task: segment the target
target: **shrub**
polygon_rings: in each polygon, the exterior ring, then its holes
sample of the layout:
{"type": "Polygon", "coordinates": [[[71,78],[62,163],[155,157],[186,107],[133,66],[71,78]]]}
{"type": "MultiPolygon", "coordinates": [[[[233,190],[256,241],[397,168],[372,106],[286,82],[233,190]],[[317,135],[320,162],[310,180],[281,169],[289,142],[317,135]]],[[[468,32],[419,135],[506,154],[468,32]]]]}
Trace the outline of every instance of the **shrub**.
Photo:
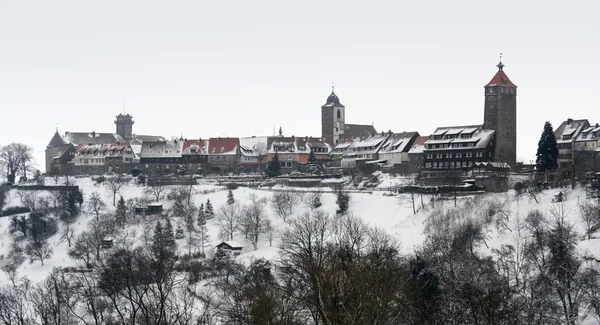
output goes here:
{"type": "Polygon", "coordinates": [[[234,183],[227,183],[226,186],[227,189],[230,190],[236,190],[238,188],[238,184],[234,183]]]}
{"type": "Polygon", "coordinates": [[[107,179],[103,176],[99,176],[94,179],[94,180],[96,183],[97,184],[101,184],[107,179]]]}

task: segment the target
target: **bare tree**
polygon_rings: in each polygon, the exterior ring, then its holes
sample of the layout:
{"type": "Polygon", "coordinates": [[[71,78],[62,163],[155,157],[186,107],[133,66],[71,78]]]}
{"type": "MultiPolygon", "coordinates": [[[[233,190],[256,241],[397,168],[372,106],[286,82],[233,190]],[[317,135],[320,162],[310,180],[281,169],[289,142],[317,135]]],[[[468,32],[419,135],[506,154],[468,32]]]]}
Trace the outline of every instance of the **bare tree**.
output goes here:
{"type": "Polygon", "coordinates": [[[44,261],[52,256],[53,251],[46,241],[41,242],[32,242],[27,245],[25,251],[26,255],[28,255],[31,263],[38,260],[40,261],[42,266],[44,265],[44,261]]]}
{"type": "Polygon", "coordinates": [[[93,192],[91,195],[89,200],[87,204],[88,210],[91,213],[95,215],[96,220],[98,220],[101,213],[106,209],[106,205],[98,192],[93,192]]]}
{"type": "Polygon", "coordinates": [[[113,206],[117,205],[116,204],[116,195],[123,189],[127,187],[129,179],[120,174],[107,177],[104,183],[106,187],[113,195],[113,206]]]}
{"type": "Polygon", "coordinates": [[[68,247],[71,248],[71,245],[74,238],[74,230],[71,228],[69,223],[65,223],[65,228],[64,226],[62,234],[60,238],[61,242],[65,241],[68,243],[68,247]]]}
{"type": "Polygon", "coordinates": [[[249,238],[255,250],[257,249],[258,241],[261,235],[265,233],[266,231],[268,219],[265,209],[267,202],[266,198],[259,199],[256,195],[252,194],[250,196],[251,203],[250,203],[244,207],[243,217],[247,228],[249,238]]]}
{"type": "Polygon", "coordinates": [[[314,192],[306,194],[303,198],[303,201],[306,206],[312,211],[322,206],[321,197],[322,199],[322,193],[320,192],[314,192]]]}
{"type": "Polygon", "coordinates": [[[302,200],[302,196],[298,193],[296,193],[289,191],[281,191],[274,194],[271,200],[271,206],[280,218],[282,218],[285,222],[289,216],[294,212],[294,210],[302,200]]]}
{"type": "Polygon", "coordinates": [[[582,220],[585,227],[587,239],[589,240],[592,238],[592,234],[600,229],[600,205],[595,203],[585,201],[579,204],[580,216],[582,220]]]}
{"type": "Polygon", "coordinates": [[[255,153],[257,160],[257,161],[261,163],[266,161],[267,157],[268,150],[266,144],[262,142],[258,142],[253,148],[253,152],[255,153]]]}
{"type": "Polygon", "coordinates": [[[272,243],[277,234],[277,229],[272,223],[270,219],[267,219],[265,225],[264,229],[266,234],[269,241],[269,246],[272,247],[272,243]]]}
{"type": "Polygon", "coordinates": [[[237,202],[233,204],[225,204],[220,208],[216,218],[217,224],[221,232],[222,237],[227,240],[233,240],[234,236],[234,232],[239,229],[241,223],[242,213],[240,205],[237,202]]]}
{"type": "Polygon", "coordinates": [[[166,182],[163,177],[158,177],[160,178],[153,179],[152,184],[147,187],[145,191],[147,195],[153,196],[156,202],[159,202],[164,191],[168,190],[168,187],[166,182]]]}
{"type": "Polygon", "coordinates": [[[0,147],[0,165],[5,171],[7,179],[9,183],[15,183],[17,174],[21,173],[25,177],[28,166],[32,159],[32,148],[26,145],[19,143],[12,143],[6,146],[0,147]]]}
{"type": "Polygon", "coordinates": [[[37,195],[38,197],[39,192],[35,190],[31,191],[26,191],[22,190],[17,192],[17,196],[20,198],[21,202],[24,206],[28,208],[32,211],[36,211],[37,195]]]}

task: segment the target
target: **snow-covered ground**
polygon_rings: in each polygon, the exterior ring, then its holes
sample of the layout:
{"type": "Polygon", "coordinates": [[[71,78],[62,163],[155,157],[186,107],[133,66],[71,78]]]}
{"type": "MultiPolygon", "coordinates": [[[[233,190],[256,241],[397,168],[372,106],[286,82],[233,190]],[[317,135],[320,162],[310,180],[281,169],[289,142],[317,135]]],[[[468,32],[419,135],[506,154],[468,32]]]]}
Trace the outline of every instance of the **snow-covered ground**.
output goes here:
{"type": "MultiPolygon", "coordinates": [[[[425,207],[413,215],[412,201],[389,195],[386,191],[374,191],[373,194],[361,193],[351,193],[350,212],[363,218],[368,224],[382,228],[395,236],[400,241],[402,252],[409,253],[423,243],[428,217],[433,209],[432,204],[426,196],[423,200],[425,207]]],[[[495,201],[504,204],[504,211],[510,214],[507,228],[514,229],[518,215],[523,221],[529,210],[538,209],[548,214],[559,204],[551,203],[556,190],[549,190],[539,196],[539,203],[525,198],[514,200],[514,193],[486,194],[479,197],[468,196],[458,198],[458,205],[468,205],[473,206],[471,218],[483,218],[480,209],[484,209],[485,202],[495,201]]],[[[54,266],[71,266],[77,264],[67,255],[68,247],[66,242],[60,242],[60,232],[48,240],[55,253],[41,266],[40,262],[29,263],[27,260],[17,271],[20,276],[25,275],[34,282],[44,279],[54,266]]],[[[564,205],[568,219],[572,223],[582,239],[579,246],[581,253],[589,253],[600,259],[600,239],[584,240],[582,223],[579,219],[578,202],[585,200],[585,191],[576,188],[568,197],[564,205]]],[[[227,191],[224,187],[211,184],[199,184],[192,199],[196,207],[210,199],[216,212],[227,201],[227,191]]],[[[252,250],[252,245],[238,233],[234,239],[244,245],[244,253],[237,258],[243,261],[261,257],[270,259],[276,257],[279,240],[275,238],[272,248],[266,238],[260,240],[257,250],[252,250]]],[[[115,245],[138,245],[142,243],[145,234],[150,233],[154,224],[145,224],[140,220],[139,224],[127,226],[115,240],[115,245]]],[[[99,192],[106,203],[109,211],[114,211],[112,204],[112,194],[103,185],[99,185],[89,178],[76,178],[75,183],[83,190],[85,203],[93,192],[99,192]]],[[[487,228],[487,253],[503,244],[515,242],[515,231],[499,231],[495,224],[490,224],[487,228]]],[[[0,218],[0,257],[7,256],[13,240],[8,231],[10,221],[10,217],[0,218]]],[[[247,203],[251,194],[268,198],[274,194],[269,191],[244,188],[239,188],[233,191],[236,202],[247,203]]],[[[322,210],[334,214],[336,209],[336,197],[334,193],[322,193],[322,210]]],[[[125,199],[143,196],[144,188],[133,183],[121,193],[125,199]]],[[[85,230],[92,216],[84,211],[74,224],[75,235],[85,230]]],[[[208,224],[212,248],[221,241],[215,219],[210,219],[208,224]]],[[[267,212],[272,222],[279,229],[284,229],[285,223],[268,207],[267,212]]],[[[436,200],[435,209],[449,209],[455,206],[454,200],[436,200]]],[[[15,191],[11,189],[7,206],[20,206],[21,202],[15,191]]],[[[309,210],[302,204],[295,210],[294,215],[298,215],[309,210]]],[[[187,252],[184,238],[177,241],[181,250],[187,252]]],[[[164,209],[170,208],[172,202],[162,198],[164,209]]],[[[0,271],[0,283],[7,281],[6,275],[0,271]]],[[[416,201],[417,208],[421,208],[421,199],[417,196],[416,201]]],[[[176,220],[172,226],[176,227],[183,220],[176,220]]],[[[214,249],[210,248],[206,251],[210,255],[214,249]]]]}

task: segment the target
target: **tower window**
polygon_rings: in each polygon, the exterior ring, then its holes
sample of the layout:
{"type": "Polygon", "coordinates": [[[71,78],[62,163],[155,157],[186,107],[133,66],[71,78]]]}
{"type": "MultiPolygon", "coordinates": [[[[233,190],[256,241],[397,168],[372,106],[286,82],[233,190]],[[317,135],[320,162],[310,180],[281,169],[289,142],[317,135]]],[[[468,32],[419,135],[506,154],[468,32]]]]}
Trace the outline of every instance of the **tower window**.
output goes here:
{"type": "Polygon", "coordinates": [[[341,117],[341,113],[339,108],[337,111],[337,118],[340,119],[341,117]]]}

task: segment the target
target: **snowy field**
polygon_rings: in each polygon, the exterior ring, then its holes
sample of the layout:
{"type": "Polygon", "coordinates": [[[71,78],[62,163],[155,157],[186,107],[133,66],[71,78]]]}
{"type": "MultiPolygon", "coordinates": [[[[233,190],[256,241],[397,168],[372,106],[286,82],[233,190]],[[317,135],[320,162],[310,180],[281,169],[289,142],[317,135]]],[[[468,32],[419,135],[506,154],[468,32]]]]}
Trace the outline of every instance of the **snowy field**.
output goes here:
{"type": "MultiPolygon", "coordinates": [[[[459,197],[456,202],[452,199],[431,201],[429,197],[424,197],[422,208],[420,196],[415,197],[415,204],[418,211],[414,214],[411,198],[394,196],[385,191],[375,191],[371,194],[363,193],[351,193],[349,212],[362,218],[369,224],[381,228],[395,236],[400,243],[402,252],[410,254],[425,241],[427,230],[436,231],[427,227],[433,222],[429,219],[435,209],[442,212],[450,210],[456,205],[469,207],[467,215],[463,216],[464,220],[454,220],[455,224],[470,219],[483,224],[489,204],[494,203],[507,217],[503,227],[499,227],[496,222],[486,223],[485,227],[487,248],[483,247],[482,254],[491,254],[492,249],[499,248],[503,244],[515,244],[519,239],[517,234],[518,222],[522,223],[529,210],[538,209],[549,215],[558,208],[562,208],[568,221],[574,225],[579,237],[579,252],[600,259],[600,239],[587,240],[584,235],[584,228],[579,216],[578,204],[586,199],[583,189],[574,189],[563,203],[552,203],[556,190],[548,190],[538,196],[539,203],[526,197],[516,200],[513,192],[475,196],[459,197]]],[[[43,267],[39,261],[30,264],[28,260],[18,269],[18,276],[26,276],[34,282],[42,281],[54,267],[74,266],[78,263],[68,256],[68,244],[60,239],[60,231],[48,240],[54,251],[52,257],[44,262],[43,267]]],[[[112,193],[103,185],[96,184],[91,178],[78,178],[73,180],[84,192],[84,206],[82,213],[73,226],[76,235],[86,229],[93,216],[85,212],[85,204],[93,192],[99,192],[107,205],[108,214],[115,211],[112,205],[112,193]]],[[[127,226],[115,239],[115,245],[131,247],[143,244],[145,235],[151,234],[157,217],[149,217],[144,223],[140,216],[138,223],[127,226]]],[[[258,249],[253,250],[251,243],[245,240],[242,234],[237,233],[234,240],[244,245],[244,252],[236,258],[243,262],[248,262],[255,258],[264,257],[268,259],[277,258],[278,237],[271,247],[266,237],[258,242],[258,249]]],[[[197,207],[209,198],[216,212],[227,200],[227,188],[212,184],[202,184],[195,186],[194,203],[197,207]]],[[[8,230],[11,217],[0,218],[0,260],[9,253],[13,240],[8,230]]],[[[248,201],[251,194],[270,199],[274,193],[264,189],[237,188],[233,193],[236,201],[242,204],[248,201]]],[[[214,251],[214,246],[222,241],[214,218],[207,221],[211,245],[206,251],[209,257],[214,251]]],[[[323,193],[321,198],[323,211],[334,214],[337,207],[335,193],[323,193]]],[[[125,199],[144,196],[144,187],[132,183],[121,193],[125,199]]],[[[269,206],[267,212],[272,222],[279,230],[283,229],[286,225],[269,206]]],[[[23,205],[14,189],[9,192],[8,201],[6,207],[23,205]]],[[[305,204],[300,204],[295,210],[293,215],[299,215],[310,210],[305,204]]],[[[185,239],[180,239],[177,244],[181,252],[188,252],[185,239]]],[[[164,198],[160,201],[166,211],[171,207],[172,202],[164,198]]],[[[179,222],[184,229],[183,220],[174,219],[172,228],[176,228],[179,222]]],[[[8,280],[4,272],[0,272],[0,283],[4,283],[8,280]]],[[[193,247],[192,251],[198,251],[199,247],[193,247]]],[[[38,195],[49,195],[41,191],[38,195]]],[[[54,184],[49,179],[47,184],[54,184]]]]}

